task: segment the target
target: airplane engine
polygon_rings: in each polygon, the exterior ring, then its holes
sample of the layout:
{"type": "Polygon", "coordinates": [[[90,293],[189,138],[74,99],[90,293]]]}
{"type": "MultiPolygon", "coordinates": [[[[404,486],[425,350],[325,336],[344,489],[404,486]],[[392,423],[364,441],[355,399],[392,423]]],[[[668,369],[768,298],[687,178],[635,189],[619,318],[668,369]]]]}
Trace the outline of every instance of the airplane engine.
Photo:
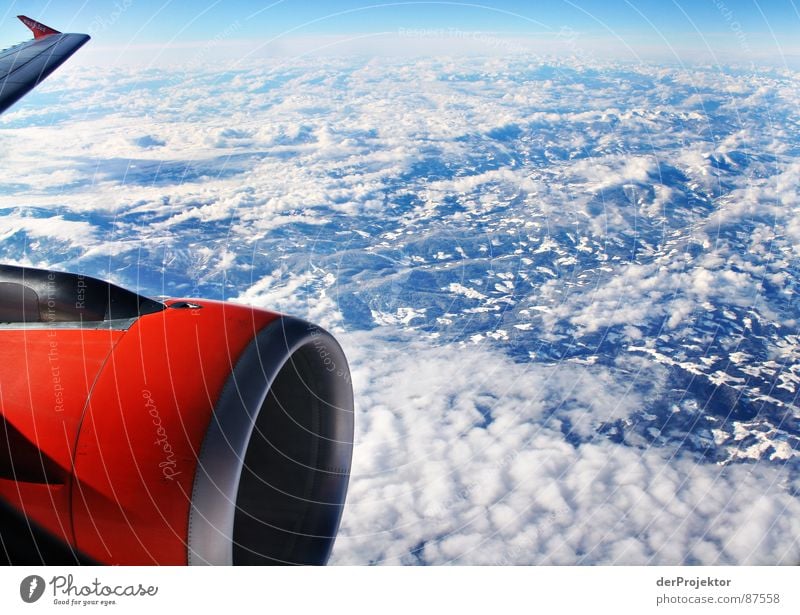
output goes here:
{"type": "Polygon", "coordinates": [[[12,563],[192,564],[324,564],[330,555],[345,501],[351,465],[353,436],[353,397],[348,365],[340,346],[327,331],[293,317],[225,302],[173,299],[158,302],[93,277],[6,265],[0,267],[0,522],[0,555],[12,563]]]}

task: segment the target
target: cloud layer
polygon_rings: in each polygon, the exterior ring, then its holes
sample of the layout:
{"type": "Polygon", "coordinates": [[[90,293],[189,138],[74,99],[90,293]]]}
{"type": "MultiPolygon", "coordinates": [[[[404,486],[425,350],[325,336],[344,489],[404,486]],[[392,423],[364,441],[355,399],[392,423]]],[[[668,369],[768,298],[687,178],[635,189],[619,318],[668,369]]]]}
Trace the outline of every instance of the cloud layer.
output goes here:
{"type": "Polygon", "coordinates": [[[797,322],[800,150],[797,74],[784,70],[613,64],[590,59],[546,61],[498,58],[276,60],[218,70],[114,69],[58,74],[0,120],[0,210],[3,260],[85,271],[149,293],[234,299],[296,314],[333,329],[352,362],[357,404],[357,446],[348,507],[333,559],[339,563],[800,563],[800,424],[797,322]]]}

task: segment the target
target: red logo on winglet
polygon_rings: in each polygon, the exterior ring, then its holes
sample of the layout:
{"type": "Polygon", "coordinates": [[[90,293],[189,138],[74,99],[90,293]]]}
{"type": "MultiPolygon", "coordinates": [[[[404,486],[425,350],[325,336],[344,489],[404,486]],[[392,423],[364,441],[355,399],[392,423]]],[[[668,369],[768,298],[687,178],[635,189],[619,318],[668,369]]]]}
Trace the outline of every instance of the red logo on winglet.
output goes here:
{"type": "Polygon", "coordinates": [[[54,34],[59,34],[60,32],[47,26],[28,17],[20,14],[18,17],[34,34],[34,39],[39,39],[54,34]]]}

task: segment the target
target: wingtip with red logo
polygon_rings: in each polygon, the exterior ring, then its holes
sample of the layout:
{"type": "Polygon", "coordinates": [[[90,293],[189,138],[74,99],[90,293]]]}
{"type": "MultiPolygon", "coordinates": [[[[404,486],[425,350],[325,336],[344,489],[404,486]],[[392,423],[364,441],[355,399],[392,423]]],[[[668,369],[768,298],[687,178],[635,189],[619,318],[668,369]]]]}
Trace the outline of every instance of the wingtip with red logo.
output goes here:
{"type": "Polygon", "coordinates": [[[60,34],[60,32],[26,16],[22,15],[17,15],[18,19],[32,31],[35,39],[38,39],[55,34],[60,34]]]}

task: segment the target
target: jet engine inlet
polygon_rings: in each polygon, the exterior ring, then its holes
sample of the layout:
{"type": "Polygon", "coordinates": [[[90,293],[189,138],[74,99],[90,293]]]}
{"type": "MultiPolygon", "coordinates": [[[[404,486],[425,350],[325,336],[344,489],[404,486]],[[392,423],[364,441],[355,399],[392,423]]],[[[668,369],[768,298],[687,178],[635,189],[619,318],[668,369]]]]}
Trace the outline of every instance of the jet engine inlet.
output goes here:
{"type": "Polygon", "coordinates": [[[330,334],[304,321],[284,316],[263,329],[243,352],[222,392],[200,452],[193,493],[189,529],[189,564],[324,564],[329,557],[339,525],[348,484],[353,444],[353,397],[348,366],[342,350],[330,334]]]}

